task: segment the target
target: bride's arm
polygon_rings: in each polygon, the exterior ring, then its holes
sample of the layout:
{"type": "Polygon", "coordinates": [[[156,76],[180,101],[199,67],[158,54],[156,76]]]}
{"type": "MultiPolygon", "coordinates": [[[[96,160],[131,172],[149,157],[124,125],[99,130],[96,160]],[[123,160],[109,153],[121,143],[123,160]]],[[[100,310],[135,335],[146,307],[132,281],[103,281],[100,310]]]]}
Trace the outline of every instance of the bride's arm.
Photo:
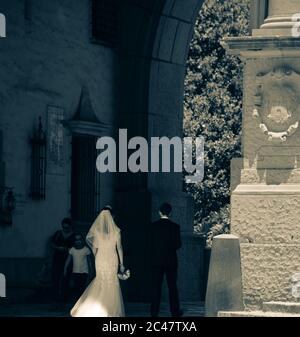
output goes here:
{"type": "Polygon", "coordinates": [[[119,233],[117,241],[117,248],[120,264],[120,268],[121,272],[124,272],[125,269],[123,263],[123,250],[121,242],[121,236],[119,233]]]}
{"type": "Polygon", "coordinates": [[[89,248],[93,253],[96,258],[96,255],[98,250],[98,246],[97,239],[96,241],[93,237],[93,239],[87,237],[86,239],[86,243],[89,248]]]}

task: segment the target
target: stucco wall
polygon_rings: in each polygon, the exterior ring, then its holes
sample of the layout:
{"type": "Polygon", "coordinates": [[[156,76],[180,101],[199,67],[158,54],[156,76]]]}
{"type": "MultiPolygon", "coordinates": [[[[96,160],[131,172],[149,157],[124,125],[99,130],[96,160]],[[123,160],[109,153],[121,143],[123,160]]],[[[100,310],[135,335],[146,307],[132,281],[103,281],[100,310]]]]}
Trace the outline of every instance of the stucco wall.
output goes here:
{"type": "Polygon", "coordinates": [[[69,119],[73,116],[78,106],[82,85],[88,88],[93,107],[99,119],[106,123],[112,123],[115,109],[114,81],[115,57],[113,50],[90,42],[90,0],[53,0],[49,1],[45,0],[35,1],[32,5],[31,21],[24,18],[24,1],[11,0],[1,4],[1,12],[7,16],[7,39],[1,39],[0,48],[0,72],[1,76],[0,89],[0,128],[3,132],[3,160],[6,165],[6,185],[14,187],[14,191],[17,201],[12,226],[8,228],[0,228],[0,257],[38,257],[44,255],[45,240],[59,227],[61,218],[69,215],[70,207],[70,135],[65,131],[64,155],[66,159],[63,175],[46,175],[46,201],[33,201],[29,198],[30,176],[30,152],[29,137],[34,124],[38,122],[38,116],[42,117],[43,126],[46,125],[47,104],[65,108],[65,118],[69,119]]]}

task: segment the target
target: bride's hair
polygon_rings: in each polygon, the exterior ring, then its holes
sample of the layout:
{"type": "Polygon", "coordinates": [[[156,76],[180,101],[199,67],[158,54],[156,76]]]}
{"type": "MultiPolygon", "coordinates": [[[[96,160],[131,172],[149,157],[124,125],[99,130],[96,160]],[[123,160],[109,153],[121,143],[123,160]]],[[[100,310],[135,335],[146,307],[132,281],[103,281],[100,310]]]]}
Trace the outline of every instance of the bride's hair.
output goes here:
{"type": "Polygon", "coordinates": [[[120,232],[120,230],[117,225],[116,225],[109,209],[103,209],[100,213],[95,220],[88,233],[86,237],[86,240],[90,247],[92,247],[96,248],[97,246],[97,241],[102,240],[107,240],[112,239],[117,237],[117,236],[120,232]]]}
{"type": "Polygon", "coordinates": [[[112,216],[113,214],[114,216],[114,212],[112,206],[108,205],[104,206],[101,210],[101,212],[106,210],[110,212],[112,216]]]}

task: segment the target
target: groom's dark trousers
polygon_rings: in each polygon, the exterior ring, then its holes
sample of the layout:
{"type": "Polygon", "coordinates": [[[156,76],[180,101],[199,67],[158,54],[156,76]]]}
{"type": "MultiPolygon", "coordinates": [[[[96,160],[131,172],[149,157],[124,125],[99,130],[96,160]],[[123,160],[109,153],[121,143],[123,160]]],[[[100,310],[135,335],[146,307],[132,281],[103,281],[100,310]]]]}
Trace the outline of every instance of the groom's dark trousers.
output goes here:
{"type": "Polygon", "coordinates": [[[169,298],[171,314],[173,317],[180,316],[180,308],[177,284],[177,272],[178,266],[177,251],[181,246],[180,226],[168,219],[163,218],[151,224],[149,232],[151,263],[152,285],[151,314],[152,317],[158,317],[160,306],[162,284],[164,276],[166,277],[169,293],[169,298]]]}

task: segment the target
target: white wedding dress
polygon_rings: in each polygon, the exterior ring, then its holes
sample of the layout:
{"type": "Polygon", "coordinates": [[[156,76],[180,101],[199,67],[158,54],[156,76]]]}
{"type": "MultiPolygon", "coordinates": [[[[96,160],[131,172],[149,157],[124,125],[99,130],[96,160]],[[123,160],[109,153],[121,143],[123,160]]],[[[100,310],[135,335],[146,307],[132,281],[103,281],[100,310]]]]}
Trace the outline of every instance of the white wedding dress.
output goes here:
{"type": "Polygon", "coordinates": [[[87,237],[87,241],[92,243],[93,252],[96,252],[95,258],[96,276],[87,288],[74,306],[71,311],[71,316],[76,317],[125,317],[123,300],[118,277],[118,269],[119,261],[117,251],[117,246],[121,242],[120,231],[117,227],[108,229],[109,235],[102,235],[101,232],[103,226],[101,217],[101,213],[106,211],[102,211],[92,227],[87,237]]]}

